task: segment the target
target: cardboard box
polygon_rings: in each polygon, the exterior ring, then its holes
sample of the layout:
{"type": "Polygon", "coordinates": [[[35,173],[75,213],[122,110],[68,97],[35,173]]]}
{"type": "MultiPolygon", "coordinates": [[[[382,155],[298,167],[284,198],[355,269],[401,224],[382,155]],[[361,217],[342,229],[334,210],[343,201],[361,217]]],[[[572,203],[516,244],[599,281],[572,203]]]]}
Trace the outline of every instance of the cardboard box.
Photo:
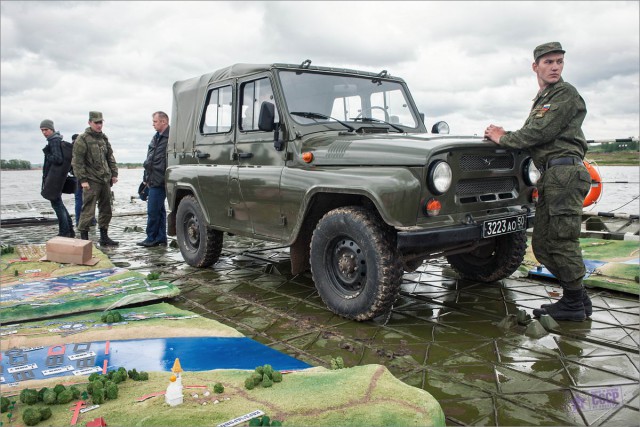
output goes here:
{"type": "Polygon", "coordinates": [[[40,261],[49,261],[63,263],[70,263],[82,265],[94,265],[98,263],[100,259],[92,257],[92,253],[93,245],[91,241],[87,240],[83,240],[64,237],[55,237],[46,242],[46,255],[40,261]]]}

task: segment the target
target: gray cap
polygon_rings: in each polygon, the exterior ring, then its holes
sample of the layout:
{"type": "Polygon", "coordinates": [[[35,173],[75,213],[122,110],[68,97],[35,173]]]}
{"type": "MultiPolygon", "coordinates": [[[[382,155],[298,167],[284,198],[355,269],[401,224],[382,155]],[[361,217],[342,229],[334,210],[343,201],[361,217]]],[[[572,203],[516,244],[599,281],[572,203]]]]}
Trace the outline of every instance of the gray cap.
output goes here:
{"type": "Polygon", "coordinates": [[[54,124],[54,122],[53,121],[49,119],[44,119],[40,124],[40,129],[44,129],[42,128],[53,130],[51,131],[55,131],[54,124]]]}
{"type": "Polygon", "coordinates": [[[96,122],[102,121],[104,120],[103,117],[102,112],[94,111],[90,111],[89,114],[89,121],[96,122]]]}
{"type": "Polygon", "coordinates": [[[534,61],[536,61],[542,56],[549,53],[554,52],[565,53],[565,50],[563,50],[561,44],[558,42],[550,42],[537,46],[534,50],[534,61]]]}

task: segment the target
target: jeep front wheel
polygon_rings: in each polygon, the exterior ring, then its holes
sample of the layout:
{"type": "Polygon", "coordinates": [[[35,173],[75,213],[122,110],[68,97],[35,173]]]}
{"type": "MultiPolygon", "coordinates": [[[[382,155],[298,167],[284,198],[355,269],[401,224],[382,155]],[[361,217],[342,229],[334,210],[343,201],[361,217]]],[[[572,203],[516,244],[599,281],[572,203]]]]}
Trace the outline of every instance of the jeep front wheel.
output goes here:
{"type": "Polygon", "coordinates": [[[312,236],[310,255],[311,270],[315,285],[323,301],[331,311],[346,318],[362,321],[371,319],[388,311],[398,296],[403,273],[399,255],[395,243],[395,231],[389,227],[374,213],[364,208],[352,206],[334,209],[326,214],[319,222],[312,236]]]}
{"type": "Polygon", "coordinates": [[[196,267],[209,267],[217,261],[221,253],[223,237],[222,232],[208,228],[201,208],[194,196],[186,196],[180,202],[176,216],[176,232],[178,244],[184,260],[190,265],[196,267]]]}
{"type": "Polygon", "coordinates": [[[462,278],[484,282],[493,282],[510,276],[523,262],[527,245],[526,231],[509,234],[494,238],[489,244],[479,247],[472,252],[448,256],[447,259],[452,268],[462,276],[462,278]]]}

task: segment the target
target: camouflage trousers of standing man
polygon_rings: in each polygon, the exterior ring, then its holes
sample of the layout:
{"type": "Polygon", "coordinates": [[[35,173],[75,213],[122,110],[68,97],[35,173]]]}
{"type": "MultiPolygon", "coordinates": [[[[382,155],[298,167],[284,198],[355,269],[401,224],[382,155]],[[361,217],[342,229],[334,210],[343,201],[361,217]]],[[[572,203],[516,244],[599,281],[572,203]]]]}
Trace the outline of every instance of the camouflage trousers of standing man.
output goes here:
{"type": "Polygon", "coordinates": [[[544,172],[538,183],[539,198],[536,208],[535,221],[532,239],[532,246],[535,257],[559,280],[565,289],[578,289],[582,287],[582,279],[586,272],[579,243],[582,217],[583,202],[591,186],[591,178],[583,164],[578,165],[563,165],[551,167],[544,172]]]}
{"type": "Polygon", "coordinates": [[[97,220],[99,228],[108,228],[112,217],[112,203],[111,187],[108,183],[102,182],[101,183],[89,181],[90,189],[83,189],[83,198],[82,209],[78,226],[79,231],[88,231],[95,216],[95,208],[97,203],[99,214],[97,220]]]}

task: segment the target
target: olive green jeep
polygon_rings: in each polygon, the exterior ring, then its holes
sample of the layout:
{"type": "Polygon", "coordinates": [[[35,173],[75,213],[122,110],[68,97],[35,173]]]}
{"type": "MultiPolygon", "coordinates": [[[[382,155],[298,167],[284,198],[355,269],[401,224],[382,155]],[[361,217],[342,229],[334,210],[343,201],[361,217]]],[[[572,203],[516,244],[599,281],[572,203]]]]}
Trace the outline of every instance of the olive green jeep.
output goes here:
{"type": "Polygon", "coordinates": [[[292,275],[310,269],[317,289],[325,304],[334,312],[349,319],[366,320],[388,312],[399,294],[403,271],[415,271],[425,259],[444,257],[463,278],[489,283],[510,276],[522,262],[526,247],[526,231],[533,223],[535,181],[539,175],[526,151],[507,151],[479,137],[448,135],[445,122],[438,122],[429,133],[404,81],[383,71],[379,73],[311,66],[308,60],[300,64],[239,64],[174,84],[166,186],[170,213],[168,221],[169,235],[176,236],[184,260],[191,266],[209,267],[220,258],[224,233],[277,242],[289,247],[292,275]]]}

